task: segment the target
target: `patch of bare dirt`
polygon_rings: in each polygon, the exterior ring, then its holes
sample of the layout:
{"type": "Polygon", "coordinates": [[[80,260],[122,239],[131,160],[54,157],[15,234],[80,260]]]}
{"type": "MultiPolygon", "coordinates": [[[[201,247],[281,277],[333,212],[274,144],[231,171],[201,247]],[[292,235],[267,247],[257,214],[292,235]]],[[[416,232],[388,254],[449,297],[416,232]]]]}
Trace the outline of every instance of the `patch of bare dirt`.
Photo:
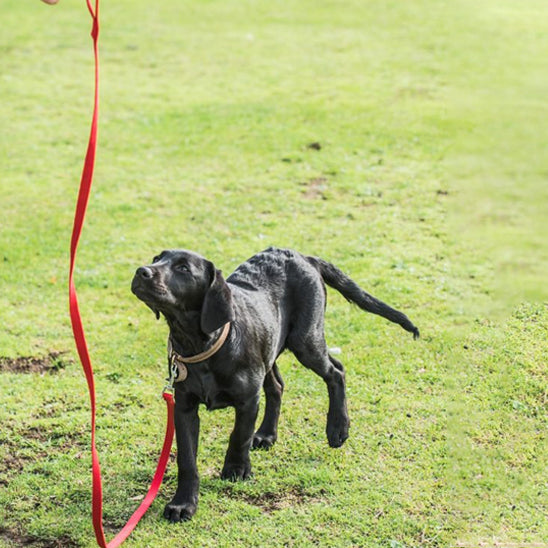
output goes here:
{"type": "Polygon", "coordinates": [[[23,469],[26,463],[30,460],[28,457],[12,454],[7,454],[2,460],[0,464],[0,483],[4,485],[8,485],[8,479],[3,477],[3,474],[9,472],[17,474],[23,469]]]}
{"type": "Polygon", "coordinates": [[[68,536],[64,535],[54,539],[46,539],[31,535],[20,534],[12,530],[0,526],[0,539],[6,542],[9,547],[17,547],[32,546],[36,548],[77,548],[81,546],[68,536]]]}
{"type": "Polygon", "coordinates": [[[68,360],[64,358],[65,352],[51,352],[43,357],[33,357],[35,356],[11,358],[0,357],[0,372],[4,372],[20,374],[37,373],[41,374],[46,373],[54,373],[66,367],[68,360]]]}
{"type": "Polygon", "coordinates": [[[307,504],[321,502],[321,495],[326,494],[322,490],[317,494],[313,495],[295,487],[294,487],[284,492],[267,492],[256,495],[238,492],[226,491],[230,496],[241,499],[250,504],[258,507],[264,512],[269,514],[282,509],[307,504]]]}
{"type": "MultiPolygon", "coordinates": [[[[37,427],[28,427],[24,432],[24,437],[28,440],[35,440],[44,443],[54,441],[56,445],[50,446],[46,449],[35,450],[31,452],[22,450],[17,444],[8,440],[1,441],[7,448],[7,452],[0,461],[0,485],[4,486],[8,486],[12,478],[16,477],[30,463],[34,463],[46,460],[55,453],[62,454],[76,446],[82,449],[83,452],[86,447],[86,438],[84,432],[53,433],[37,427]]],[[[74,458],[82,458],[82,453],[78,453],[74,458]]]]}
{"type": "Polygon", "coordinates": [[[327,198],[324,193],[325,190],[327,190],[327,184],[328,180],[324,177],[317,177],[309,180],[308,182],[304,183],[305,188],[303,192],[304,197],[310,199],[315,199],[319,198],[325,201],[327,198]]]}
{"type": "Polygon", "coordinates": [[[46,451],[41,451],[33,454],[9,453],[0,461],[0,485],[8,487],[12,479],[22,472],[25,467],[30,463],[40,462],[43,459],[47,458],[48,454],[46,451]]]}

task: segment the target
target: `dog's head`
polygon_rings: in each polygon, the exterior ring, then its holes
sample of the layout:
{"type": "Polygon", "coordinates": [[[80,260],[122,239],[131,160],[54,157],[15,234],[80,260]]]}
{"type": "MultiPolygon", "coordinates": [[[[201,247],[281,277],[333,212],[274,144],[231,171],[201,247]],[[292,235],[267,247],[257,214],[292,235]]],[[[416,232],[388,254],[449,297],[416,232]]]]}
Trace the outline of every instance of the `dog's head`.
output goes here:
{"type": "Polygon", "coordinates": [[[195,253],[184,250],[166,250],[154,258],[152,264],[138,268],[132,282],[132,292],[153,310],[159,319],[160,312],[166,316],[175,316],[187,312],[200,312],[201,329],[206,333],[212,333],[234,318],[230,288],[224,279],[220,270],[216,269],[212,262],[195,253]]]}

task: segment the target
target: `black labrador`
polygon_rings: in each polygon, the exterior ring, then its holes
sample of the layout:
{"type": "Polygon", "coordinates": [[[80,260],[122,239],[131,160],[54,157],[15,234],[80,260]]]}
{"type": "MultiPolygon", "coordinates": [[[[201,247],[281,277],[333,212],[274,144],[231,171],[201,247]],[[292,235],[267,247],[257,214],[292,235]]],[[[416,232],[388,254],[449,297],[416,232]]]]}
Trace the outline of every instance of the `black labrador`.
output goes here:
{"type": "Polygon", "coordinates": [[[197,509],[199,480],[196,463],[199,428],[198,406],[203,402],[209,410],[233,406],[235,410],[235,421],[221,475],[222,479],[246,479],[251,475],[250,448],[270,448],[276,440],[282,394],[284,385],[275,361],[284,349],[289,349],[303,365],[321,376],[327,386],[329,401],[326,432],[329,446],[340,447],[348,437],[349,422],[345,392],[345,376],[342,364],[329,354],[324,335],[324,314],[326,303],[326,284],[336,289],[349,301],[369,312],[383,316],[418,337],[420,332],[406,316],[367,293],[335,266],[319,258],[306,256],[291,250],[269,248],[240,265],[226,280],[212,262],[193,252],[182,250],[163,251],[152,263],[137,270],[132,283],[133,293],[154,311],[158,319],[163,313],[170,330],[170,341],[175,355],[185,362],[184,356],[193,356],[212,349],[213,355],[195,363],[186,363],[183,367],[185,379],[175,384],[175,420],[177,447],[178,484],[174,499],[165,507],[164,516],[172,522],[190,519],[197,509]],[[255,432],[261,385],[266,397],[265,415],[259,429],[255,432]]]}

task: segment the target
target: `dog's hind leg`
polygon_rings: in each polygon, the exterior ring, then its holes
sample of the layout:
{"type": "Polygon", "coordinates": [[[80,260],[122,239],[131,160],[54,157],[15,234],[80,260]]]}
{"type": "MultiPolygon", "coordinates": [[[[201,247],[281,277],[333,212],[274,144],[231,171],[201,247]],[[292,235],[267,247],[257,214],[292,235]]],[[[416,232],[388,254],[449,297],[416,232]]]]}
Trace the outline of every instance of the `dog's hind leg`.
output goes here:
{"type": "Polygon", "coordinates": [[[283,381],[276,363],[275,362],[272,368],[265,377],[263,385],[266,400],[264,417],[260,427],[255,434],[253,440],[253,448],[258,448],[269,449],[275,442],[277,438],[277,429],[284,386],[283,381]]]}
{"type": "Polygon", "coordinates": [[[349,423],[346,400],[345,379],[344,369],[341,363],[328,354],[324,338],[315,336],[307,339],[297,336],[288,338],[288,347],[302,364],[322,377],[327,387],[329,398],[329,405],[326,430],[328,442],[331,447],[340,447],[348,437],[349,423]]]}

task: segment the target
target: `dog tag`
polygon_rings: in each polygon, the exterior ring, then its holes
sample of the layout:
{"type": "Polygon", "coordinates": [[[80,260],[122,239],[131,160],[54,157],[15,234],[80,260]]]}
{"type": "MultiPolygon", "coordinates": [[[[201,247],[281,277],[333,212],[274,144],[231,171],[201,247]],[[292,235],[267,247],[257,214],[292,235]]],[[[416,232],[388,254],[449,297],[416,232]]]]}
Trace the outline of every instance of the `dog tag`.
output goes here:
{"type": "Polygon", "coordinates": [[[181,361],[174,358],[174,360],[177,366],[178,370],[178,375],[176,379],[175,378],[175,382],[179,382],[183,381],[187,378],[188,374],[188,371],[186,365],[182,362],[181,361]]]}

